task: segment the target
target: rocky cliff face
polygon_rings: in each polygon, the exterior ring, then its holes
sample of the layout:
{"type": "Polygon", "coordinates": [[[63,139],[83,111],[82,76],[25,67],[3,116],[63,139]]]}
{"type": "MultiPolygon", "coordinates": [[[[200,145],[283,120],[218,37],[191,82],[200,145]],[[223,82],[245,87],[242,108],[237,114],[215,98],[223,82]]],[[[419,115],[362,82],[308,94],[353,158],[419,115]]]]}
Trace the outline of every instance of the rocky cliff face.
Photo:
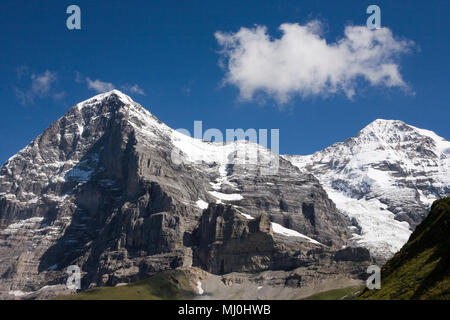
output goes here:
{"type": "Polygon", "coordinates": [[[367,249],[361,248],[346,248],[338,250],[330,246],[324,245],[306,236],[292,237],[288,240],[282,235],[273,232],[277,227],[269,219],[267,214],[263,213],[255,219],[248,215],[244,214],[230,205],[226,206],[219,204],[210,204],[203,214],[198,227],[194,233],[197,238],[194,248],[194,264],[213,274],[226,274],[236,272],[243,272],[256,273],[269,270],[293,270],[300,267],[314,267],[319,268],[326,260],[335,262],[346,261],[354,261],[368,262],[372,259],[367,249]]]}
{"type": "Polygon", "coordinates": [[[316,178],[281,158],[276,174],[262,174],[261,169],[267,162],[252,161],[252,156],[278,157],[269,151],[247,142],[238,142],[226,145],[199,141],[172,130],[127,96],[114,90],[78,104],[0,168],[0,295],[25,297],[44,288],[58,288],[67,280],[66,267],[77,264],[82,270],[82,288],[134,281],[164,270],[184,266],[197,265],[213,273],[240,271],[254,272],[319,265],[325,255],[334,267],[334,255],[348,242],[350,221],[338,211],[316,178]],[[244,161],[235,155],[244,151],[244,161]]]}
{"type": "Polygon", "coordinates": [[[312,173],[320,182],[339,210],[353,220],[354,230],[361,233],[355,233],[352,239],[358,246],[363,246],[369,249],[373,255],[383,259],[389,258],[405,244],[414,228],[425,218],[433,201],[450,194],[450,142],[430,131],[417,128],[395,120],[376,120],[359,132],[357,136],[331,146],[310,156],[288,156],[284,157],[303,170],[312,173]]]}
{"type": "Polygon", "coordinates": [[[271,223],[267,215],[263,214],[256,219],[248,219],[231,206],[225,206],[221,204],[212,204],[205,210],[196,233],[197,239],[194,251],[194,262],[210,273],[219,274],[223,274],[238,271],[256,272],[269,269],[271,264],[277,260],[272,258],[276,252],[271,223]]]}
{"type": "Polygon", "coordinates": [[[113,284],[122,277],[135,277],[156,270],[164,265],[173,266],[182,265],[189,255],[179,254],[178,250],[183,251],[183,231],[194,226],[195,220],[184,221],[184,217],[197,210],[188,208],[181,202],[173,201],[172,195],[179,192],[172,185],[176,185],[176,169],[165,163],[165,149],[157,144],[145,153],[146,164],[142,165],[144,155],[136,147],[141,136],[133,126],[140,126],[132,113],[137,106],[127,97],[118,92],[98,96],[76,106],[1,168],[1,186],[0,215],[2,228],[0,235],[2,260],[0,266],[3,281],[10,291],[35,291],[45,285],[61,283],[62,278],[67,278],[62,272],[70,264],[79,265],[85,273],[82,285],[113,284]],[[146,180],[141,177],[143,171],[158,178],[146,180]],[[171,175],[166,181],[167,187],[158,179],[167,175],[171,175]]]}

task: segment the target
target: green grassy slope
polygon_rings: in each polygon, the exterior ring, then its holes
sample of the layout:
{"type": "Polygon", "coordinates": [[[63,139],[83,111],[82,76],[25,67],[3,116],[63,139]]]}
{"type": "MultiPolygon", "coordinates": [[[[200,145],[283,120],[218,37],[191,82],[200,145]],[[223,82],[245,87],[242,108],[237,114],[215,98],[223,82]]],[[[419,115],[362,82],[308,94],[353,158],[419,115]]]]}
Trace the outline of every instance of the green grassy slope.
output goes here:
{"type": "Polygon", "coordinates": [[[195,296],[197,291],[196,286],[196,282],[191,273],[184,270],[176,269],[162,272],[155,275],[147,279],[123,286],[115,287],[102,287],[90,289],[77,294],[56,297],[57,300],[158,300],[187,299],[191,299],[195,296]]]}
{"type": "Polygon", "coordinates": [[[357,286],[354,286],[345,288],[326,291],[318,293],[303,299],[301,300],[351,300],[356,299],[359,293],[361,293],[364,287],[357,286]]]}
{"type": "Polygon", "coordinates": [[[426,219],[420,224],[412,234],[409,240],[397,254],[383,266],[381,273],[382,281],[380,290],[366,290],[360,297],[360,299],[429,299],[433,300],[438,299],[450,300],[450,197],[434,201],[430,212],[426,219]]]}

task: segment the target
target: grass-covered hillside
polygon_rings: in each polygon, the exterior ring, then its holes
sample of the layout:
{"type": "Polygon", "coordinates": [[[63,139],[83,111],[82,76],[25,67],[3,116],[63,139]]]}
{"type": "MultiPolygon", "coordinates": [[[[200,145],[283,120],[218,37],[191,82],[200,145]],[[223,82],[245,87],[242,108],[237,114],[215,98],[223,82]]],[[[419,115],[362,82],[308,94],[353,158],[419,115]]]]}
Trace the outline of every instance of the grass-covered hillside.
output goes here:
{"type": "Polygon", "coordinates": [[[355,300],[365,287],[357,286],[353,286],[351,287],[331,290],[318,293],[303,299],[301,300],[355,300]]]}
{"type": "Polygon", "coordinates": [[[193,270],[180,268],[181,269],[170,270],[159,273],[147,279],[126,285],[114,287],[101,287],[90,289],[80,293],[71,295],[57,297],[56,300],[156,300],[191,299],[196,296],[198,291],[197,287],[198,275],[193,270]]]}
{"type": "Polygon", "coordinates": [[[359,299],[450,299],[450,197],[434,201],[430,212],[426,219],[420,224],[412,234],[409,240],[397,254],[383,266],[381,274],[381,290],[366,290],[359,299]]]}

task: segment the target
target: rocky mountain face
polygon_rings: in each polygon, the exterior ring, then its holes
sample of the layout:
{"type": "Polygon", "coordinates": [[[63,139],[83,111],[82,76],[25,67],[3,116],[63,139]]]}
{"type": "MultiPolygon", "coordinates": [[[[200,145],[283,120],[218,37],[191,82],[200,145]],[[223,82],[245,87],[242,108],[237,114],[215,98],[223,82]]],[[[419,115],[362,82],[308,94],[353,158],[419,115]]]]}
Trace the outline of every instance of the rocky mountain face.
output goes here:
{"type": "Polygon", "coordinates": [[[337,208],[352,220],[354,233],[352,240],[356,245],[368,248],[374,256],[383,260],[390,257],[405,244],[414,228],[425,218],[433,201],[450,194],[450,143],[432,132],[408,125],[400,121],[388,120],[376,120],[360,131],[356,137],[348,139],[308,156],[284,156],[303,171],[311,173],[318,178],[331,200],[336,204],[337,208]]]}
{"type": "Polygon", "coordinates": [[[167,269],[196,266],[215,274],[235,272],[254,273],[278,270],[277,278],[289,277],[289,270],[305,270],[304,285],[313,280],[311,272],[319,272],[322,278],[339,273],[343,276],[358,277],[371,258],[366,249],[347,248],[351,234],[351,221],[336,208],[319,181],[311,174],[294,166],[290,161],[252,143],[243,141],[225,144],[196,140],[171,129],[121,92],[115,90],[95,97],[78,104],[0,168],[0,296],[4,298],[19,298],[36,297],[37,292],[49,296],[60,293],[68,276],[65,269],[72,264],[81,267],[83,289],[138,280],[167,269]],[[278,165],[275,174],[264,172],[269,162],[260,159],[277,159],[278,165]]]}

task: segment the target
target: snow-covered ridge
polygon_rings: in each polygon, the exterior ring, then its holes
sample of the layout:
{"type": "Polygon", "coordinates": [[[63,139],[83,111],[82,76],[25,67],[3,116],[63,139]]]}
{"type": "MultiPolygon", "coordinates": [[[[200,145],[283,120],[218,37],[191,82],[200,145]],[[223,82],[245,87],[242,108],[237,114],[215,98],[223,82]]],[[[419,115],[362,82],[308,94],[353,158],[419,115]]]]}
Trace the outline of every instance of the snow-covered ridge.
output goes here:
{"type": "MultiPolygon", "coordinates": [[[[237,186],[231,182],[228,170],[228,166],[232,164],[253,165],[268,166],[274,158],[278,156],[268,149],[258,144],[249,141],[241,140],[225,143],[211,142],[191,137],[169,127],[160,121],[144,108],[136,103],[132,103],[122,110],[125,114],[130,124],[134,127],[141,145],[147,146],[150,148],[155,148],[155,139],[167,141],[167,137],[172,145],[171,161],[177,164],[194,165],[199,165],[203,167],[205,163],[214,168],[218,176],[215,180],[210,182],[211,188],[209,194],[215,198],[217,203],[224,201],[238,201],[243,199],[243,195],[239,194],[237,186]],[[228,187],[225,189],[235,189],[237,192],[222,191],[223,187],[228,187]]],[[[196,206],[203,209],[204,204],[197,201],[196,206]]]]}
{"type": "Polygon", "coordinates": [[[195,164],[200,163],[217,164],[220,168],[220,175],[225,179],[219,183],[227,183],[225,176],[223,174],[227,164],[231,164],[237,162],[253,164],[259,163],[266,164],[275,156],[272,151],[258,144],[244,140],[240,140],[226,143],[211,142],[191,137],[171,128],[159,120],[146,109],[136,103],[129,97],[116,90],[106,93],[98,95],[77,105],[80,109],[86,106],[91,106],[99,103],[113,94],[118,95],[122,102],[127,106],[119,111],[125,114],[129,122],[140,135],[144,142],[150,138],[169,137],[174,147],[172,154],[172,161],[195,164]]]}

